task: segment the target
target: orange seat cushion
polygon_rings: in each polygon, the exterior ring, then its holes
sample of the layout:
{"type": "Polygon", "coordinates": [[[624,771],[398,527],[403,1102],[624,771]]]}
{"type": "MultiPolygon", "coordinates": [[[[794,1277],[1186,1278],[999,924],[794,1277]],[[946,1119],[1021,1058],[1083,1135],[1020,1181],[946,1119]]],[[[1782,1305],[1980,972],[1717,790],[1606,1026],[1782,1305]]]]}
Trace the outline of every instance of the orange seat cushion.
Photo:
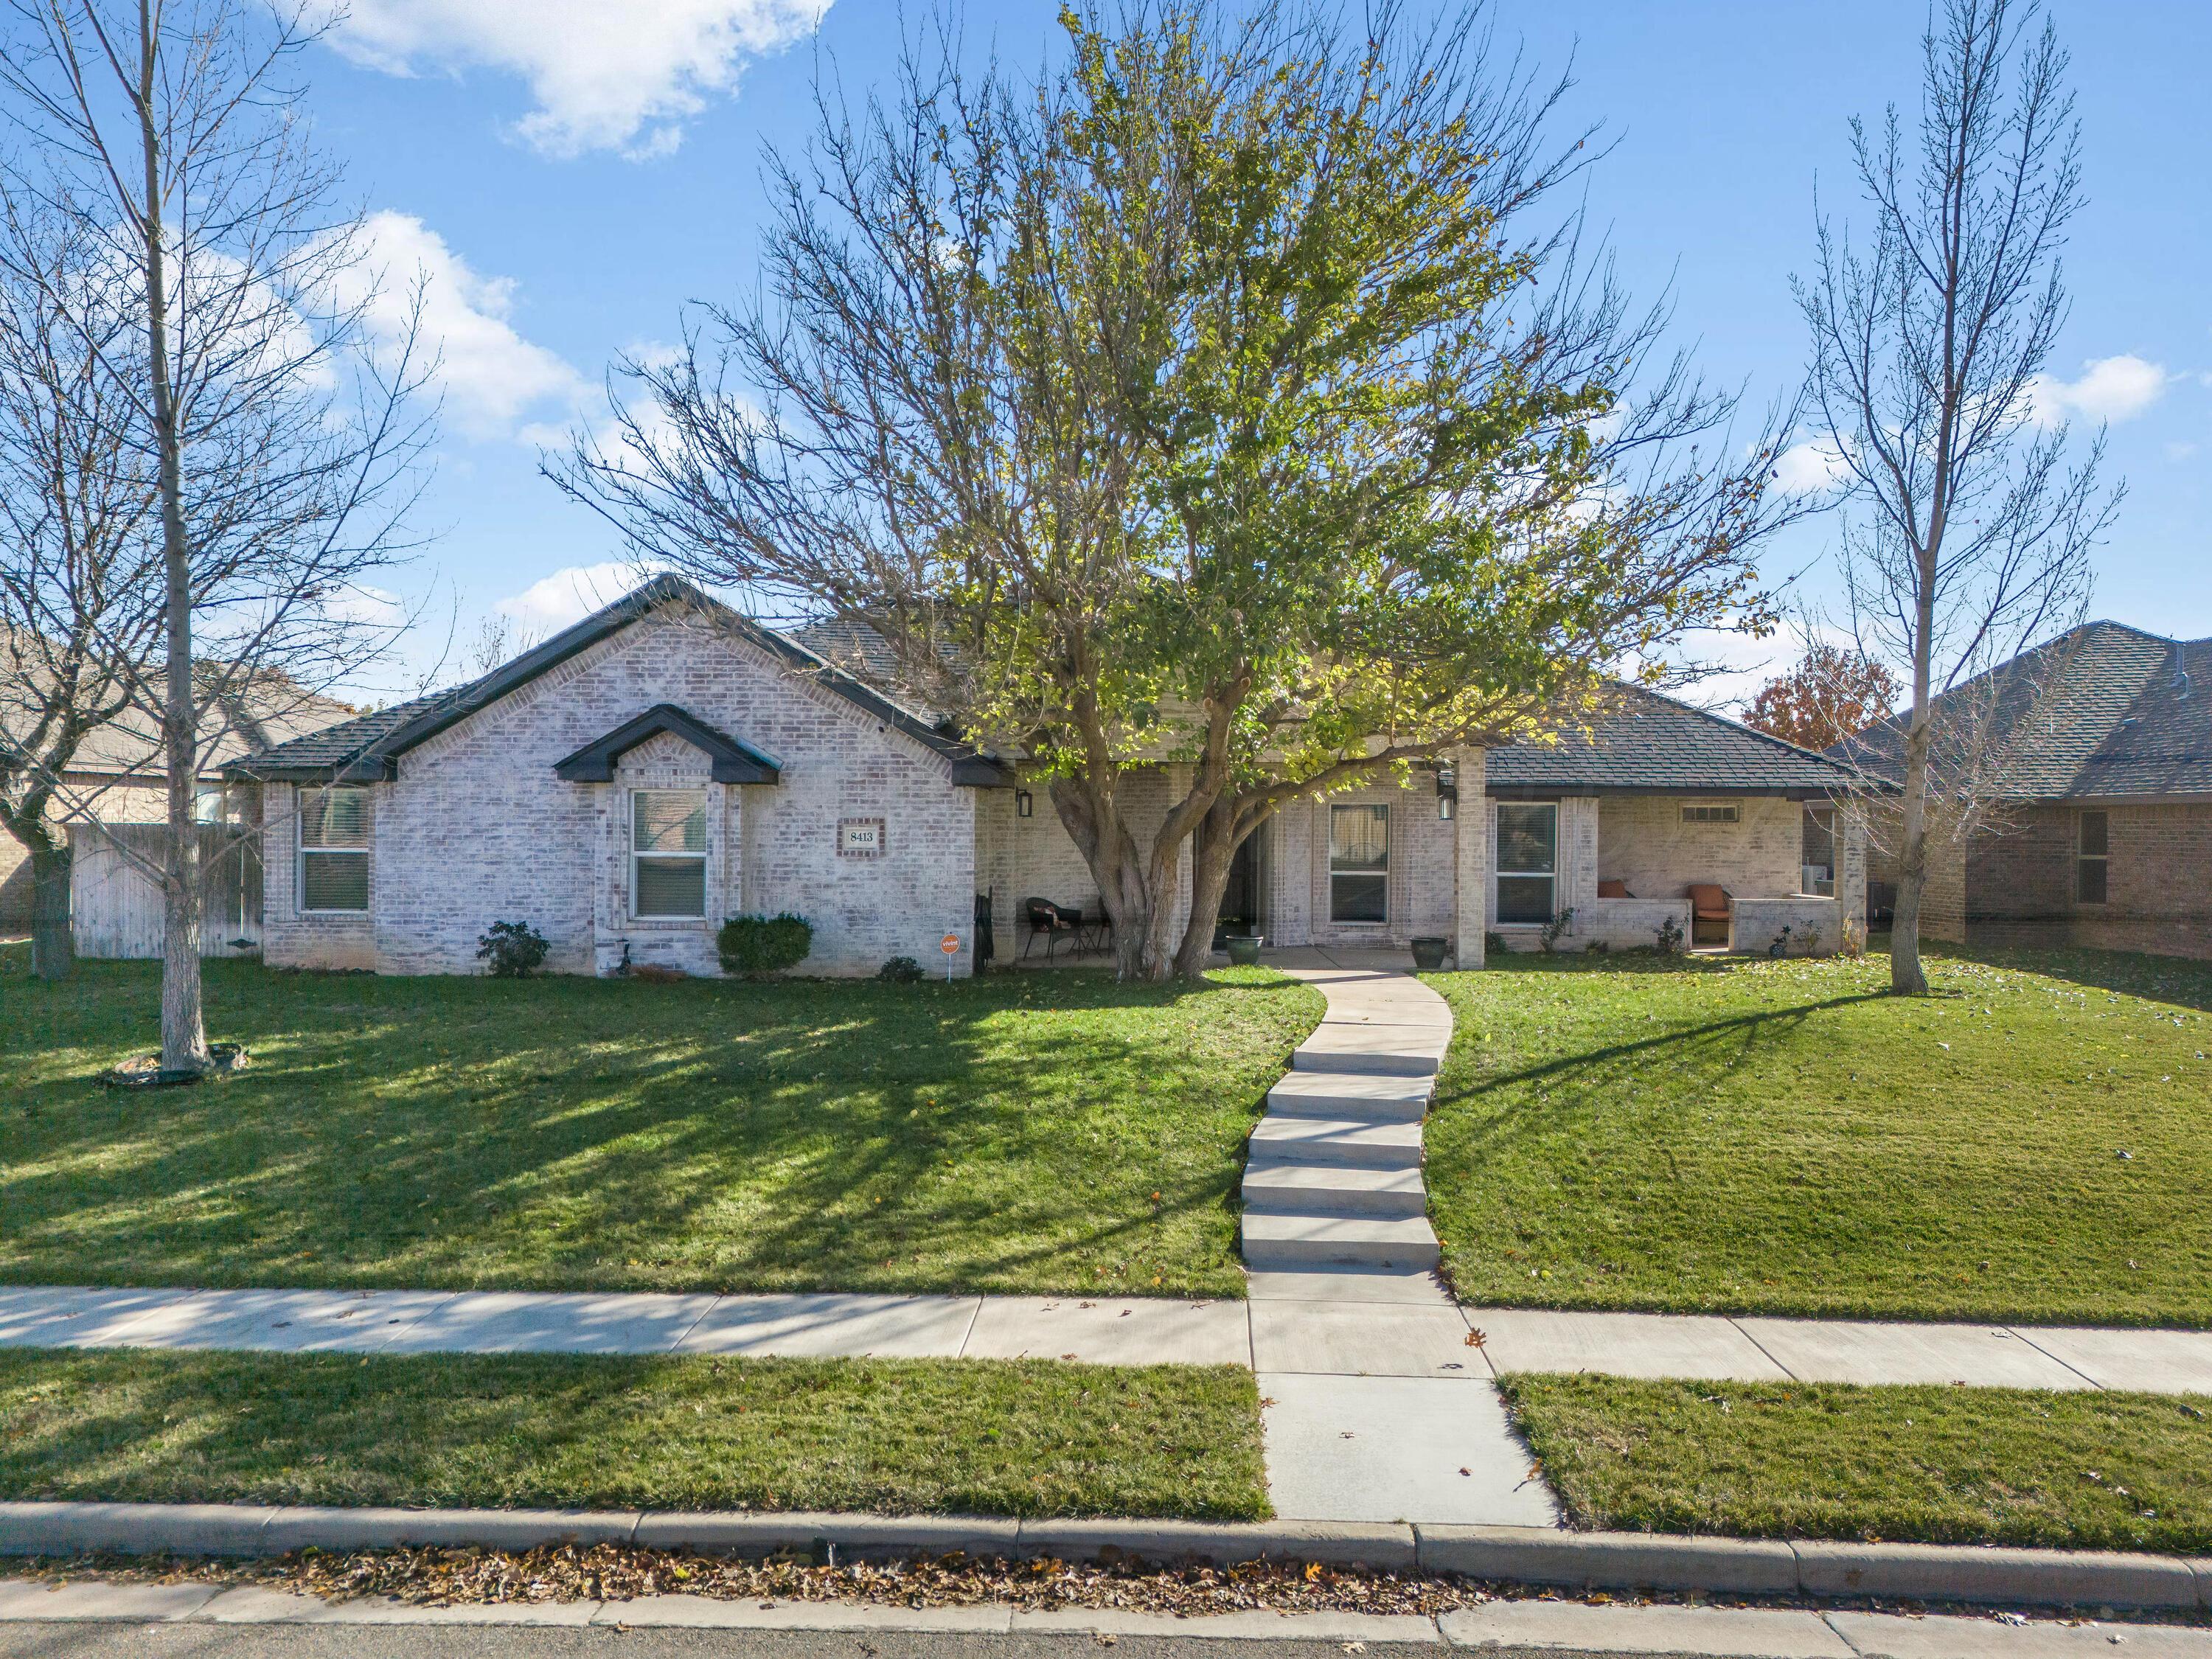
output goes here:
{"type": "Polygon", "coordinates": [[[1601,880],[1598,884],[1597,896],[1601,898],[1627,898],[1631,896],[1624,880],[1601,880]]]}
{"type": "Polygon", "coordinates": [[[1717,884],[1689,884],[1686,890],[1687,895],[1692,901],[1695,915],[1701,917],[1726,917],[1729,913],[1729,902],[1726,891],[1717,884]]]}

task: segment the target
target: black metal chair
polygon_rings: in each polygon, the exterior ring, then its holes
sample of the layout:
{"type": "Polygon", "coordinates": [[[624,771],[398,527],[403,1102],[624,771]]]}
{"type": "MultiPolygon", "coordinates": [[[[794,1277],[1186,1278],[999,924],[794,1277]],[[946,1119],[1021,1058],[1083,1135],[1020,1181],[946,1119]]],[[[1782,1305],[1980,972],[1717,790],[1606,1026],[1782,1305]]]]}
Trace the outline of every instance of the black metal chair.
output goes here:
{"type": "Polygon", "coordinates": [[[1052,962],[1060,938],[1069,937],[1072,945],[1079,939],[1078,922],[1055,904],[1036,896],[1023,901],[1027,933],[1020,958],[1025,960],[1040,936],[1046,940],[1048,963],[1052,962]]]}

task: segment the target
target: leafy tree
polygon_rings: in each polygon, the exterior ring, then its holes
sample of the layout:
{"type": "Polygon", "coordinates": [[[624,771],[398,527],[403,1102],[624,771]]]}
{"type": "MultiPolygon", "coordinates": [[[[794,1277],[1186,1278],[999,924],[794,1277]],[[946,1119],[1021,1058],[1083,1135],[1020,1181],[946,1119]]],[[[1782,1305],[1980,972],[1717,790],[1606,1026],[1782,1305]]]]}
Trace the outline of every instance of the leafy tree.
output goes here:
{"type": "Polygon", "coordinates": [[[1853,650],[1814,640],[1792,669],[1765,684],[1750,702],[1746,718],[1751,727],[1814,750],[1824,750],[1891,716],[1899,687],[1893,674],[1882,664],[1853,650]]]}
{"type": "Polygon", "coordinates": [[[707,310],[674,363],[630,363],[618,442],[581,442],[556,475],[660,561],[877,629],[897,653],[903,680],[978,740],[1021,751],[1095,875],[1126,975],[1156,977],[1201,964],[1234,848],[1280,805],[1524,732],[1537,716],[1591,696],[1607,669],[1753,598],[1747,550],[1789,508],[1767,491],[1771,443],[1723,444],[1729,402],[1698,386],[1678,361],[1636,383],[1660,319],[1636,314],[1538,204],[1583,161],[1580,138],[1546,146],[1554,89],[1488,62],[1473,16],[1421,33],[1389,5],[1352,25],[1331,9],[1268,7],[1238,22],[1198,0],[1164,7],[1066,11],[1067,67],[1034,88],[910,56],[898,98],[851,116],[826,104],[808,157],[770,161],[780,194],[762,299],[707,310]],[[1137,803],[1133,769],[1175,762],[1167,800],[1137,803]],[[1181,939],[1173,927],[1184,846],[1192,847],[1197,891],[1181,939]]]}

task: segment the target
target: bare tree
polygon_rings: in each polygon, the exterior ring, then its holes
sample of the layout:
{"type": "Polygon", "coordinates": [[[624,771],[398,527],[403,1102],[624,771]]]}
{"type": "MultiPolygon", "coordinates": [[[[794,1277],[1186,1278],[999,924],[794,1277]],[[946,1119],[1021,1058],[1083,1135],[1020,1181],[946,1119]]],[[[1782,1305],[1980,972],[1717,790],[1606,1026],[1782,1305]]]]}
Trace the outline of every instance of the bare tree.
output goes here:
{"type": "Polygon", "coordinates": [[[1492,58],[1471,8],[1430,32],[1388,3],[1357,18],[1328,4],[1109,3],[1068,11],[1069,64],[1036,85],[962,68],[953,50],[908,54],[896,97],[848,112],[823,93],[811,154],[769,164],[778,200],[762,297],[708,309],[673,362],[627,363],[618,440],[581,442],[556,476],[658,562],[875,629],[897,653],[900,678],[979,741],[1020,752],[1094,875],[1126,977],[1196,972],[1235,847],[1279,804],[1510,733],[1668,628],[1710,623],[1747,592],[1746,550],[1766,521],[1767,450],[1646,471],[1662,434],[1716,427],[1727,405],[1672,375],[1648,409],[1629,409],[1626,378],[1650,337],[1597,274],[1580,281],[1556,220],[1529,210],[1581,164],[1578,140],[1544,136],[1554,89],[1492,58]],[[1183,858],[1196,834],[1196,893],[1182,939],[1174,933],[1183,858]],[[1167,799],[1130,798],[1177,764],[1167,799]]]}
{"type": "Polygon", "coordinates": [[[1847,476],[1844,567],[1855,625],[1869,653],[1909,666],[1912,707],[1904,723],[1892,975],[1895,992],[1925,993],[1918,935],[1932,841],[1967,836],[1987,806],[1995,699],[1945,694],[1992,681],[1984,672],[2083,614],[2090,583],[2089,553],[2109,524],[2121,494],[2098,488],[2102,434],[2072,462],[2064,423],[2039,420],[2035,386],[2068,312],[2059,256],[2081,196],[2077,125],[2065,79],[2068,58],[2035,0],[1945,0],[1939,23],[1924,39],[1921,116],[1909,134],[1893,106],[1878,130],[1852,121],[1856,175],[1874,222],[1860,246],[1822,216],[1815,275],[1794,285],[1813,336],[1810,390],[1847,476]]]}
{"type": "Polygon", "coordinates": [[[71,961],[69,843],[59,818],[95,812],[100,803],[71,787],[70,775],[89,737],[131,714],[131,663],[146,660],[158,638],[162,612],[153,477],[130,438],[130,419],[105,365],[132,350],[122,315],[110,311],[101,332],[86,338],[70,323],[99,314],[95,298],[108,279],[98,245],[66,216],[20,213],[29,204],[0,202],[0,825],[27,848],[33,882],[33,971],[49,980],[64,975],[71,961]]]}
{"type": "Polygon", "coordinates": [[[386,648],[399,622],[370,580],[404,552],[399,520],[414,497],[428,426],[416,398],[430,368],[418,349],[419,283],[396,326],[374,315],[382,284],[359,212],[341,201],[337,172],[307,144],[301,88],[285,76],[318,28],[307,8],[239,0],[13,0],[0,90],[28,153],[0,182],[17,211],[67,217],[99,246],[107,280],[92,296],[55,295],[61,322],[97,353],[106,392],[126,414],[129,447],[155,482],[164,617],[162,659],[128,663],[133,701],[159,721],[167,798],[161,1064],[176,1071],[204,1070],[208,1060],[199,974],[200,877],[194,793],[204,759],[242,710],[341,682],[386,648]],[[117,316],[127,319],[128,351],[104,348],[117,316]]]}

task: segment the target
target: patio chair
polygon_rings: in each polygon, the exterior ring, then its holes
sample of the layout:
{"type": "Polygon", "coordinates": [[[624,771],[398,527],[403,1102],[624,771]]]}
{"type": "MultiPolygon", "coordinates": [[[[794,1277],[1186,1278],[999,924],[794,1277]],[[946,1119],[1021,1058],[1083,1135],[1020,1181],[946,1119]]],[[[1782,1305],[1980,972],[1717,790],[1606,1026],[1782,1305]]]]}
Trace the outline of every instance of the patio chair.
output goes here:
{"type": "Polygon", "coordinates": [[[1685,890],[1692,907],[1692,945],[1714,942],[1724,947],[1729,944],[1732,930],[1732,899],[1725,889],[1713,884],[1691,884],[1685,890]],[[1717,925],[1720,934],[1717,940],[1701,937],[1701,932],[1717,925]]]}
{"type": "Polygon", "coordinates": [[[1048,963],[1052,961],[1060,939],[1066,936],[1073,945],[1079,939],[1079,921],[1051,902],[1035,896],[1023,901],[1027,933],[1020,958],[1024,961],[1039,937],[1046,940],[1048,963]]]}
{"type": "Polygon", "coordinates": [[[1626,899],[1632,896],[1624,879],[1601,879],[1598,884],[1597,896],[1601,899],[1626,899]]]}

